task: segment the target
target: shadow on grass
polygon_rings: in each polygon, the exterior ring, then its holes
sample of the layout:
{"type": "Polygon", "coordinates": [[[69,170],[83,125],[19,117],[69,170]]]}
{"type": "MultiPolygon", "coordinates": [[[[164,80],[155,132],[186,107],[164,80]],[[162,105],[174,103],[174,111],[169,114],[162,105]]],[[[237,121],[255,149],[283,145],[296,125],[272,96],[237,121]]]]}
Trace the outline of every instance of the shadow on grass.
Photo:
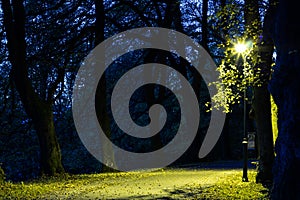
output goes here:
{"type": "Polygon", "coordinates": [[[204,189],[200,187],[198,188],[186,188],[168,189],[163,191],[168,194],[158,195],[139,195],[123,198],[125,197],[119,198],[112,198],[111,200],[113,199],[118,200],[135,200],[139,199],[148,200],[154,200],[152,199],[159,200],[169,200],[188,199],[208,199],[203,196],[203,192],[202,189],[204,189]]]}

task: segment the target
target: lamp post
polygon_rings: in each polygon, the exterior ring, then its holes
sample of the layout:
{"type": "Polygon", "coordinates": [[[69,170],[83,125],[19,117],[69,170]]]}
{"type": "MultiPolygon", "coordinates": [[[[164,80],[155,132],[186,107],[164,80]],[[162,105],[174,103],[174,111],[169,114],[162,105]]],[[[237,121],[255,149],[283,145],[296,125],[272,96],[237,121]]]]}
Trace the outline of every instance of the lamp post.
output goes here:
{"type": "Polygon", "coordinates": [[[243,174],[242,181],[244,182],[248,182],[247,172],[248,168],[248,143],[247,126],[247,114],[246,116],[247,111],[247,107],[246,92],[246,87],[245,85],[244,92],[244,135],[242,143],[243,145],[244,158],[243,169],[243,174]]]}
{"type": "MultiPolygon", "coordinates": [[[[248,171],[248,144],[247,125],[247,87],[245,84],[244,88],[244,92],[243,96],[244,102],[244,110],[243,115],[244,113],[243,120],[243,142],[242,140],[243,148],[243,158],[244,156],[243,163],[243,174],[242,181],[244,182],[248,182],[247,169],[248,171]]],[[[243,55],[245,53],[247,49],[247,45],[243,43],[237,43],[235,46],[235,50],[238,54],[242,54],[243,55]]],[[[245,80],[245,70],[243,70],[243,76],[245,80]]],[[[244,65],[244,60],[243,62],[243,67],[244,65]]]]}

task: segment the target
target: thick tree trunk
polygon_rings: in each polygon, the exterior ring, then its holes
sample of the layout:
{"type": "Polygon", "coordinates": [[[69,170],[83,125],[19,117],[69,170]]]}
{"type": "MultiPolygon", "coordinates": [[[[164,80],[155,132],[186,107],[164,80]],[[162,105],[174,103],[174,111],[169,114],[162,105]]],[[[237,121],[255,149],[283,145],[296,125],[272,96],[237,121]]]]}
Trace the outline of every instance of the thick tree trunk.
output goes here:
{"type": "Polygon", "coordinates": [[[300,86],[299,82],[300,74],[300,23],[299,18],[300,16],[298,8],[293,0],[280,0],[278,7],[275,26],[274,38],[277,54],[277,58],[276,63],[270,84],[270,90],[278,107],[278,136],[275,148],[276,155],[274,167],[274,183],[272,191],[272,199],[276,200],[283,199],[300,199],[300,194],[299,190],[300,186],[300,107],[300,86]]]}
{"type": "Polygon", "coordinates": [[[55,175],[53,174],[63,173],[64,169],[61,162],[61,157],[60,148],[57,140],[54,123],[53,119],[52,104],[45,104],[39,109],[38,113],[33,114],[36,116],[39,116],[39,118],[35,119],[35,128],[37,131],[40,147],[40,152],[41,166],[42,174],[55,175]]]}
{"type": "Polygon", "coordinates": [[[253,107],[255,111],[255,118],[256,124],[259,149],[259,161],[258,172],[256,178],[256,182],[267,184],[272,182],[272,170],[274,158],[273,139],[271,119],[271,113],[270,94],[268,90],[266,85],[259,87],[254,87],[254,96],[253,107]]]}
{"type": "Polygon", "coordinates": [[[262,183],[271,183],[273,179],[272,168],[273,168],[274,156],[273,137],[272,124],[271,103],[270,94],[267,87],[270,78],[271,68],[273,62],[273,58],[274,45],[273,41],[271,37],[271,31],[272,33],[275,12],[274,11],[274,1],[270,1],[271,4],[265,16],[263,28],[262,39],[258,47],[260,61],[257,67],[261,70],[260,73],[260,77],[262,85],[261,87],[254,87],[254,101],[253,105],[255,112],[255,116],[257,127],[257,134],[260,147],[259,150],[259,167],[257,176],[255,181],[262,183]]]}
{"type": "MultiPolygon", "coordinates": [[[[269,80],[272,62],[273,46],[272,41],[270,41],[269,31],[267,26],[271,26],[269,25],[270,20],[268,19],[269,15],[266,15],[264,26],[263,35],[263,40],[259,45],[258,52],[261,60],[256,68],[260,68],[260,74],[258,74],[260,80],[261,86],[253,86],[253,102],[252,106],[254,111],[254,116],[256,124],[257,139],[258,145],[259,160],[259,164],[258,173],[256,178],[257,182],[264,183],[268,183],[272,182],[272,169],[274,157],[273,140],[271,117],[271,107],[270,94],[267,88],[267,84],[269,80]]],[[[247,35],[253,40],[253,39],[257,38],[260,33],[260,21],[258,1],[246,0],[245,3],[245,22],[247,35]]]]}
{"type": "Polygon", "coordinates": [[[59,173],[63,173],[64,169],[61,162],[61,155],[59,145],[56,136],[54,125],[52,109],[52,96],[50,95],[47,101],[42,100],[35,91],[28,77],[28,67],[26,61],[25,23],[25,13],[23,1],[12,0],[12,4],[9,0],[2,0],[2,9],[4,13],[4,25],[6,33],[9,53],[9,58],[12,65],[12,77],[16,86],[16,88],[20,95],[20,97],[26,112],[33,121],[39,140],[40,150],[40,156],[41,172],[47,175],[53,175],[59,173]]]}

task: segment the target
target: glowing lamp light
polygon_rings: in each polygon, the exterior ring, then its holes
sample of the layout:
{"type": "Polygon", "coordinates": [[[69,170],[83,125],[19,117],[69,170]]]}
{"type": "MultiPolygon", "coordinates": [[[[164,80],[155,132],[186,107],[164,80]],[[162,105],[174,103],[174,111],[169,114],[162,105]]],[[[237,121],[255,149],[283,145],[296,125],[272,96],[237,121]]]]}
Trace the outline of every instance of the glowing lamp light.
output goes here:
{"type": "Polygon", "coordinates": [[[247,45],[242,43],[237,43],[235,46],[235,50],[237,53],[241,53],[240,54],[245,52],[247,48],[247,45]]]}

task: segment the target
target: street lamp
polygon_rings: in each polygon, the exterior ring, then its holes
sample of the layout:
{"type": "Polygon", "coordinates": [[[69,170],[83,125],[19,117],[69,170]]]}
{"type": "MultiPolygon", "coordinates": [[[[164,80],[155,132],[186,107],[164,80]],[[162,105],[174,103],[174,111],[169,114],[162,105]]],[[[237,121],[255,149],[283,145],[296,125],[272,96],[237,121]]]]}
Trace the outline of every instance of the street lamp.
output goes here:
{"type": "Polygon", "coordinates": [[[243,54],[247,49],[247,45],[243,43],[239,43],[235,44],[235,51],[239,54],[243,54]]]}
{"type": "MultiPolygon", "coordinates": [[[[242,143],[243,145],[244,158],[243,169],[243,174],[242,181],[244,182],[248,182],[247,169],[248,171],[248,143],[247,126],[246,121],[247,123],[247,114],[246,116],[247,110],[247,106],[246,99],[247,95],[246,93],[247,87],[245,84],[244,89],[244,117],[243,115],[244,124],[243,122],[244,128],[244,134],[242,143]]],[[[235,50],[237,54],[241,54],[243,58],[244,58],[243,54],[245,53],[247,49],[247,45],[244,43],[239,43],[235,44],[235,50]]],[[[243,70],[243,75],[245,80],[245,70],[243,70]]],[[[243,67],[244,65],[244,59],[243,61],[243,67]]]]}

